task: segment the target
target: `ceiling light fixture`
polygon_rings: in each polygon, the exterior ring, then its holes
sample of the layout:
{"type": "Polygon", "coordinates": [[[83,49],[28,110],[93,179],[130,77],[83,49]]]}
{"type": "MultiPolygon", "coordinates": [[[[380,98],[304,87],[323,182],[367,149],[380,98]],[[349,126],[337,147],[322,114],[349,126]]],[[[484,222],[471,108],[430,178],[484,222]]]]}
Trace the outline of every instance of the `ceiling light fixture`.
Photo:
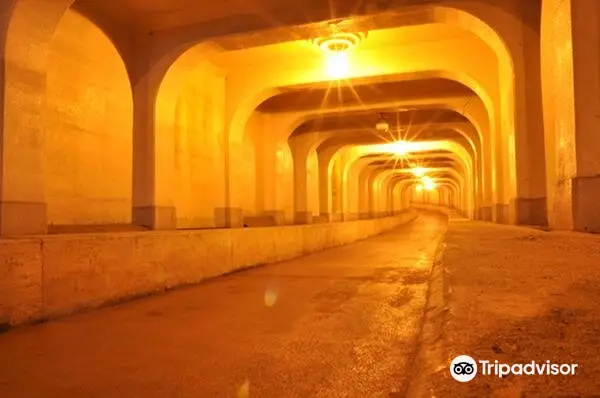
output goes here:
{"type": "MultiPolygon", "coordinates": [[[[325,73],[327,77],[334,80],[338,80],[347,77],[350,73],[350,69],[349,52],[357,47],[366,36],[366,33],[354,33],[338,32],[326,37],[314,39],[313,42],[323,53],[325,58],[325,73]]],[[[339,30],[339,27],[334,25],[333,28],[339,30]]]]}
{"type": "Polygon", "coordinates": [[[409,152],[409,146],[407,141],[400,140],[392,143],[388,144],[391,152],[396,155],[399,156],[404,156],[408,154],[409,152]]]}
{"type": "Polygon", "coordinates": [[[339,32],[331,35],[331,36],[315,39],[314,42],[323,52],[327,54],[345,52],[349,51],[357,47],[366,36],[366,33],[351,33],[339,32]]]}
{"type": "Polygon", "coordinates": [[[350,64],[347,52],[341,52],[339,53],[332,53],[327,55],[325,59],[325,72],[328,77],[334,80],[338,80],[343,78],[349,75],[350,68],[350,64]]]}
{"type": "Polygon", "coordinates": [[[425,168],[421,167],[413,167],[411,171],[415,177],[423,177],[425,174],[427,170],[425,168]]]}
{"type": "Polygon", "coordinates": [[[383,114],[380,114],[379,118],[375,126],[376,130],[383,133],[388,132],[390,127],[389,123],[385,120],[383,114]]]}

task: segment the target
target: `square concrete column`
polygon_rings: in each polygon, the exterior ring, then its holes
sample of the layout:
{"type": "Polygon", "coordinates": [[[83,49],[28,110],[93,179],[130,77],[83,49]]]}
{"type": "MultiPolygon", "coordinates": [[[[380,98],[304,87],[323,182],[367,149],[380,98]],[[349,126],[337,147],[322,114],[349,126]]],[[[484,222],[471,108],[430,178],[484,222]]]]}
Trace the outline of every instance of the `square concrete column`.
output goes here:
{"type": "Polygon", "coordinates": [[[26,2],[12,2],[13,6],[9,8],[10,28],[7,24],[3,30],[2,61],[0,84],[3,88],[3,98],[0,102],[0,129],[0,144],[2,153],[0,157],[0,234],[7,235],[42,234],[47,232],[47,205],[44,193],[44,109],[46,102],[46,77],[47,58],[56,28],[65,12],[72,3],[72,0],[56,0],[39,6],[26,2]]]}
{"type": "Polygon", "coordinates": [[[344,213],[343,216],[343,221],[354,221],[359,220],[359,214],[357,213],[344,213]]]}
{"type": "MultiPolygon", "coordinates": [[[[7,62],[5,68],[5,76],[0,76],[0,84],[5,85],[3,107],[4,116],[0,136],[1,153],[0,176],[0,235],[7,235],[43,234],[47,232],[47,208],[44,192],[44,135],[43,106],[45,99],[45,71],[30,68],[24,59],[21,64],[12,59],[13,62],[7,62]],[[3,82],[2,77],[7,77],[3,82]]],[[[44,48],[22,48],[23,56],[29,51],[33,54],[43,52],[44,48]]],[[[33,28],[32,35],[37,30],[33,28]]]]}
{"type": "Polygon", "coordinates": [[[479,219],[485,221],[491,222],[493,219],[492,215],[493,211],[492,207],[490,206],[484,206],[479,209],[479,219]]]}
{"type": "Polygon", "coordinates": [[[574,217],[573,222],[575,230],[587,232],[600,232],[600,176],[595,176],[591,177],[577,177],[572,180],[573,213],[574,217]]]}
{"type": "Polygon", "coordinates": [[[320,219],[324,222],[331,222],[333,219],[333,215],[330,213],[321,213],[319,216],[320,219]]]}
{"type": "Polygon", "coordinates": [[[313,222],[313,216],[312,212],[303,211],[301,212],[297,212],[295,213],[294,222],[296,224],[312,224],[313,222]]]}
{"type": "Polygon", "coordinates": [[[284,225],[285,223],[285,211],[283,210],[270,210],[265,212],[266,215],[272,217],[273,221],[275,225],[284,225]]]}
{"type": "Polygon", "coordinates": [[[548,215],[550,227],[557,229],[572,229],[591,232],[600,232],[600,208],[598,204],[600,196],[600,120],[598,113],[600,102],[598,91],[600,84],[600,58],[597,53],[600,43],[600,5],[598,1],[545,0],[542,5],[541,44],[542,68],[542,79],[546,148],[548,215]]]}
{"type": "Polygon", "coordinates": [[[360,213],[359,218],[359,219],[364,220],[366,220],[372,218],[370,212],[362,212],[364,213],[360,213]]]}
{"type": "Polygon", "coordinates": [[[133,224],[146,227],[155,230],[167,230],[176,229],[176,210],[174,207],[158,206],[147,206],[145,207],[134,207],[132,216],[133,224]]]}
{"type": "Polygon", "coordinates": [[[47,231],[47,216],[45,203],[27,202],[14,202],[4,201],[0,203],[0,235],[16,235],[39,234],[45,234],[47,231]]]}
{"type": "Polygon", "coordinates": [[[242,228],[244,225],[244,221],[243,210],[240,208],[226,207],[215,209],[215,226],[223,228],[242,228]]]}
{"type": "Polygon", "coordinates": [[[547,214],[546,197],[534,199],[528,198],[518,198],[511,201],[510,207],[512,208],[511,212],[515,217],[514,223],[520,225],[526,225],[547,226],[547,214]]]}
{"type": "Polygon", "coordinates": [[[497,223],[504,224],[509,224],[510,222],[510,206],[507,204],[495,204],[493,207],[493,221],[497,223]]]}

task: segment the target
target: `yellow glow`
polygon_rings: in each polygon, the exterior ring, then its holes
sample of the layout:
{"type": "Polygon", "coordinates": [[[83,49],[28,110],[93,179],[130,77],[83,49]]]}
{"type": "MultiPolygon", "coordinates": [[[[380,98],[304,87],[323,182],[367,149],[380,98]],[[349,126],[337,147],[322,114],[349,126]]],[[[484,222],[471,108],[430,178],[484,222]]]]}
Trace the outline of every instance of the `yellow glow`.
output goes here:
{"type": "Polygon", "coordinates": [[[402,141],[397,141],[388,145],[391,152],[399,156],[407,155],[409,151],[408,142],[404,141],[400,140],[402,141]]]}
{"type": "Polygon", "coordinates": [[[328,77],[332,79],[341,79],[347,77],[349,73],[350,65],[348,56],[348,52],[337,52],[333,53],[327,53],[325,56],[325,72],[328,77]]]}
{"type": "Polygon", "coordinates": [[[416,187],[416,191],[418,192],[422,192],[424,189],[423,185],[419,184],[416,187]]]}
{"type": "Polygon", "coordinates": [[[266,306],[269,307],[273,307],[275,304],[277,300],[277,292],[271,289],[267,289],[265,292],[264,301],[266,306]]]}
{"type": "Polygon", "coordinates": [[[426,169],[422,167],[415,167],[411,169],[414,176],[418,177],[422,177],[425,175],[426,171],[426,169]]]}
{"type": "Polygon", "coordinates": [[[436,183],[429,177],[423,177],[422,179],[422,183],[425,190],[430,191],[434,190],[436,187],[436,183]]]}

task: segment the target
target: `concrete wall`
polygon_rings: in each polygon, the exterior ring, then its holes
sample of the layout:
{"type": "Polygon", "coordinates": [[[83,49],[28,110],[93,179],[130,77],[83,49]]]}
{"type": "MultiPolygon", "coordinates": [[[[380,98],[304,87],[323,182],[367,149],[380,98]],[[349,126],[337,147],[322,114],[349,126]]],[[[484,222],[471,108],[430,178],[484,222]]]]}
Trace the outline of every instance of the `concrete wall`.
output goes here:
{"type": "Polygon", "coordinates": [[[196,47],[180,58],[171,66],[161,84],[156,99],[155,122],[156,136],[154,145],[157,149],[155,156],[155,180],[153,205],[173,208],[176,215],[176,228],[194,228],[215,226],[215,210],[224,206],[225,198],[224,172],[225,156],[223,149],[225,144],[224,119],[225,94],[224,90],[225,80],[220,71],[206,61],[202,48],[196,47]]]}
{"type": "Polygon", "coordinates": [[[0,239],[0,323],[17,324],[50,318],[179,286],[194,283],[235,270],[256,265],[281,261],[328,248],[353,242],[377,234],[413,220],[416,216],[415,211],[408,211],[393,217],[351,222],[260,228],[184,231],[39,236],[34,238],[0,239]]]}
{"type": "Polygon", "coordinates": [[[47,96],[44,117],[44,190],[47,206],[48,224],[114,224],[131,222],[132,170],[132,151],[133,100],[127,72],[119,54],[107,36],[92,23],[78,13],[68,10],[57,27],[49,52],[46,89],[47,96]]]}
{"type": "Polygon", "coordinates": [[[223,159],[222,150],[223,132],[224,80],[206,67],[194,69],[192,78],[188,79],[182,87],[176,104],[174,136],[175,142],[175,151],[173,181],[174,187],[174,201],[177,217],[177,228],[187,228],[214,226],[215,208],[222,207],[224,192],[220,176],[216,173],[222,169],[223,159]]]}
{"type": "Polygon", "coordinates": [[[244,194],[240,197],[240,202],[246,222],[248,217],[276,217],[278,223],[293,222],[294,208],[293,164],[291,151],[286,139],[277,139],[276,132],[280,125],[274,115],[256,110],[252,114],[246,125],[246,130],[243,139],[244,149],[240,150],[241,157],[233,160],[236,167],[234,174],[238,176],[235,183],[244,194]]]}

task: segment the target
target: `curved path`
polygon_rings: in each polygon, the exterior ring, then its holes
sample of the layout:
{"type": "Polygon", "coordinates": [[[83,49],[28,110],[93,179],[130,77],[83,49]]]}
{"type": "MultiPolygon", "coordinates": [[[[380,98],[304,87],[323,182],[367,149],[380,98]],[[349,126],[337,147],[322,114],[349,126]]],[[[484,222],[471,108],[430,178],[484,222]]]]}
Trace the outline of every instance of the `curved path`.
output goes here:
{"type": "Polygon", "coordinates": [[[427,293],[428,277],[435,250],[446,229],[446,218],[422,213],[415,222],[374,238],[282,263],[263,266],[207,281],[199,285],[35,326],[17,329],[0,336],[0,397],[25,398],[84,397],[88,398],[263,397],[375,397],[404,396],[416,347],[427,293]]]}

